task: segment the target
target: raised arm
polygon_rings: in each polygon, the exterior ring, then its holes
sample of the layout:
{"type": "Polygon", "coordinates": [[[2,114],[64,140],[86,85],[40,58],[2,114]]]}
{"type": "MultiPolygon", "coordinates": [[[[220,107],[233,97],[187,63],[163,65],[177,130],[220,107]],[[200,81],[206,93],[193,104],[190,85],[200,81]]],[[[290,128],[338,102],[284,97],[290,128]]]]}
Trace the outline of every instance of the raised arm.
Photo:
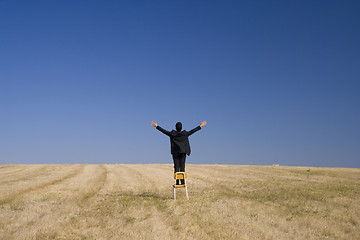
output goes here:
{"type": "Polygon", "coordinates": [[[188,136],[192,135],[194,133],[199,130],[208,123],[205,122],[207,121],[204,121],[200,124],[201,125],[193,129],[188,132],[188,136]]]}
{"type": "Polygon", "coordinates": [[[198,125],[197,127],[193,129],[188,132],[188,136],[192,135],[192,134],[201,129],[200,125],[199,127],[198,125]]]}
{"type": "Polygon", "coordinates": [[[152,122],[152,126],[156,127],[156,129],[157,129],[168,136],[170,136],[170,132],[164,129],[159,126],[158,125],[156,122],[152,122]]]}

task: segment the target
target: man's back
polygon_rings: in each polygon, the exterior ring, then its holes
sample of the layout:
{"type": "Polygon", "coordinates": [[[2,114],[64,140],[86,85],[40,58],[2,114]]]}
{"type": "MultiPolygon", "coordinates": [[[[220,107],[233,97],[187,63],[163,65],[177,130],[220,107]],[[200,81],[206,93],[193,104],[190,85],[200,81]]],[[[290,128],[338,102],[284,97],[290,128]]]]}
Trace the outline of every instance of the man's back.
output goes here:
{"type": "Polygon", "coordinates": [[[188,155],[190,155],[191,150],[188,138],[188,132],[184,130],[184,131],[179,132],[175,130],[174,130],[172,131],[171,132],[170,140],[171,142],[171,152],[172,154],[177,153],[185,153],[188,155]]]}
{"type": "Polygon", "coordinates": [[[164,129],[157,125],[157,129],[170,137],[171,145],[171,154],[184,153],[185,153],[190,156],[191,151],[189,142],[188,137],[189,136],[197,131],[201,129],[201,127],[199,126],[195,128],[188,132],[186,130],[180,131],[173,130],[170,132],[164,129]]]}
{"type": "MultiPolygon", "coordinates": [[[[189,142],[188,137],[192,134],[201,129],[201,127],[205,126],[207,122],[203,121],[199,126],[195,128],[190,131],[189,132],[184,130],[182,132],[182,123],[177,121],[176,126],[176,130],[168,131],[158,126],[156,122],[152,122],[152,126],[156,127],[158,130],[170,137],[171,147],[171,153],[173,157],[174,165],[174,172],[185,172],[185,168],[186,154],[189,155],[191,151],[189,142]]],[[[180,184],[178,179],[176,184],[180,184]]],[[[184,185],[184,182],[180,183],[184,185]]]]}

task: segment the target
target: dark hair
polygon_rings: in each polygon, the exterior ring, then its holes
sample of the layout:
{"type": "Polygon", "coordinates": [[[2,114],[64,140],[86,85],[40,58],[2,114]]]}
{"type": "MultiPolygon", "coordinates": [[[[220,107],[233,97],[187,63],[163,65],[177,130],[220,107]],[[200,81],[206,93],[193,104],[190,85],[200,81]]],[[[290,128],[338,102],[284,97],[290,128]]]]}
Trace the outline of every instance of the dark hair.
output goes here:
{"type": "Polygon", "coordinates": [[[176,125],[176,130],[180,132],[182,129],[182,123],[181,122],[177,122],[176,125]]]}

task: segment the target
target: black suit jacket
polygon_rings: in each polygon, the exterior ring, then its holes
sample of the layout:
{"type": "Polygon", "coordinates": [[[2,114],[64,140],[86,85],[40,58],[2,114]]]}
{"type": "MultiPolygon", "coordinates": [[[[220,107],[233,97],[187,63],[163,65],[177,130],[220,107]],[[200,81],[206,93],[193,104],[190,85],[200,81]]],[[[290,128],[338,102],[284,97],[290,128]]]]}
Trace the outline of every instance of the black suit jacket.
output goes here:
{"type": "Polygon", "coordinates": [[[195,128],[188,132],[184,130],[180,132],[173,130],[171,132],[164,129],[157,125],[156,129],[157,129],[163,133],[170,137],[171,147],[171,154],[184,153],[185,153],[190,156],[191,151],[189,142],[188,137],[189,136],[197,131],[201,129],[201,127],[199,126],[195,128]]]}

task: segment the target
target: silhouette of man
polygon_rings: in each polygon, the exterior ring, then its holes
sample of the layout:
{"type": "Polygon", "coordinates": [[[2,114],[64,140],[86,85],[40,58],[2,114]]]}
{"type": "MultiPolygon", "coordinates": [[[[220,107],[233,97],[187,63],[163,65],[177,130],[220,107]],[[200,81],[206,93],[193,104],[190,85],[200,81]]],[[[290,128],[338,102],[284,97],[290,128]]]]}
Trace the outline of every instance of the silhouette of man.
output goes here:
{"type": "MultiPolygon", "coordinates": [[[[207,121],[203,121],[199,126],[195,128],[188,132],[185,130],[181,131],[182,129],[182,123],[177,121],[176,126],[176,130],[168,131],[160,127],[156,122],[152,122],[152,126],[156,127],[158,130],[170,137],[171,147],[171,153],[173,157],[174,165],[174,172],[185,172],[185,165],[186,155],[190,155],[191,151],[189,142],[188,137],[192,134],[199,130],[208,123],[205,122],[207,121]]],[[[181,180],[181,184],[184,184],[184,180],[181,180]]],[[[178,180],[177,179],[177,184],[179,184],[178,180]]]]}

